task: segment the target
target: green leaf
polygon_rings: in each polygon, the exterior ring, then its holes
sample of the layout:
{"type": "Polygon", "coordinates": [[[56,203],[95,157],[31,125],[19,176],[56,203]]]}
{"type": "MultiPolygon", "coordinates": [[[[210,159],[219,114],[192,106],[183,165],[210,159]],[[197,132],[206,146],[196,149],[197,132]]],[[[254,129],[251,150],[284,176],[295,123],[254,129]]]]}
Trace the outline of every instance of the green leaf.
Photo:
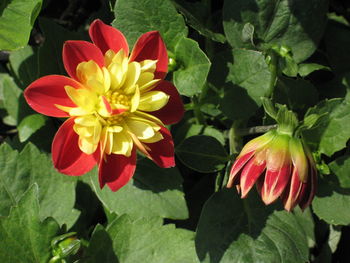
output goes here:
{"type": "MultiPolygon", "coordinates": [[[[115,258],[124,263],[144,262],[161,263],[183,263],[198,262],[195,252],[194,245],[194,233],[190,231],[182,229],[176,229],[173,224],[162,225],[162,219],[158,217],[133,219],[127,215],[122,215],[116,219],[106,227],[106,232],[103,232],[103,229],[100,225],[94,232],[87,252],[91,259],[96,258],[100,261],[99,254],[105,260],[102,262],[116,262],[115,258]],[[108,248],[107,253],[111,256],[106,260],[105,251],[101,249],[101,244],[108,248]],[[112,256],[109,249],[112,245],[115,253],[115,257],[112,256]]],[[[95,261],[87,261],[90,262],[97,262],[95,261]]]]}
{"type": "Polygon", "coordinates": [[[45,263],[50,259],[50,245],[51,239],[59,232],[59,226],[51,217],[41,222],[39,214],[38,187],[35,183],[24,193],[16,206],[12,207],[8,217],[0,217],[0,262],[36,263],[40,262],[45,263]]]}
{"type": "Polygon", "coordinates": [[[309,144],[315,149],[329,156],[342,149],[346,147],[346,143],[350,137],[350,129],[348,126],[350,123],[350,119],[349,110],[350,104],[348,101],[341,99],[331,99],[320,102],[317,106],[312,108],[307,112],[306,116],[313,114],[321,115],[326,114],[328,115],[323,116],[319,123],[316,127],[303,132],[304,136],[309,144]]]}
{"type": "Polygon", "coordinates": [[[10,75],[4,73],[0,73],[0,101],[2,101],[3,107],[7,112],[8,116],[4,121],[6,124],[14,126],[17,125],[18,118],[19,104],[19,100],[21,93],[22,95],[22,90],[17,86],[13,79],[10,75]]]}
{"type": "Polygon", "coordinates": [[[200,172],[207,173],[213,172],[221,170],[225,167],[226,163],[229,159],[228,154],[218,140],[213,137],[209,136],[201,135],[196,135],[198,136],[193,136],[186,139],[176,148],[176,153],[178,158],[187,166],[192,169],[200,172]]]}
{"type": "Polygon", "coordinates": [[[179,66],[178,70],[173,73],[174,83],[178,90],[181,95],[190,96],[200,93],[206,81],[209,71],[210,65],[210,61],[205,54],[200,48],[197,42],[191,39],[187,38],[182,38],[175,47],[175,51],[176,61],[179,66]]]}
{"type": "Polygon", "coordinates": [[[188,216],[187,208],[182,189],[182,178],[178,170],[175,168],[164,169],[160,168],[147,159],[143,159],[138,161],[135,174],[130,182],[125,186],[116,192],[112,192],[106,185],[101,191],[98,181],[98,177],[94,174],[90,173],[90,182],[96,194],[103,204],[111,213],[113,212],[119,215],[125,213],[135,217],[142,217],[159,216],[164,218],[181,219],[186,219],[188,216]]]}
{"type": "Polygon", "coordinates": [[[44,126],[47,119],[46,117],[40,114],[34,114],[27,116],[22,120],[18,126],[18,133],[20,142],[24,142],[25,141],[34,133],[39,129],[44,126]]]}
{"type": "Polygon", "coordinates": [[[113,26],[121,31],[126,37],[130,46],[133,46],[137,39],[144,33],[154,30],[159,31],[167,44],[167,48],[173,51],[180,39],[187,36],[188,31],[183,18],[176,10],[172,3],[168,0],[154,0],[150,1],[146,0],[118,0],[115,5],[114,10],[116,19],[112,23],[113,26]]]}
{"type": "Polygon", "coordinates": [[[350,188],[350,172],[349,174],[350,168],[350,155],[345,155],[338,158],[329,164],[329,167],[333,173],[337,176],[341,187],[346,188],[350,188]]]}
{"type": "MultiPolygon", "coordinates": [[[[223,43],[227,42],[225,36],[219,33],[216,33],[211,30],[206,26],[189,11],[184,7],[182,5],[178,4],[174,1],[172,2],[176,8],[186,19],[186,23],[200,34],[205,37],[217,42],[223,43]]],[[[198,3],[193,3],[193,5],[197,4],[200,5],[201,3],[196,2],[198,3]]],[[[187,5],[190,3],[186,3],[187,5]]]]}
{"type": "Polygon", "coordinates": [[[315,51],[322,36],[327,21],[326,16],[328,9],[328,0],[295,1],[285,0],[271,2],[270,0],[264,0],[260,1],[254,0],[236,0],[238,1],[225,0],[223,10],[223,22],[225,34],[229,43],[235,48],[240,47],[254,48],[251,43],[246,43],[242,37],[242,32],[246,23],[251,23],[254,27],[255,38],[264,44],[268,47],[274,44],[289,46],[292,50],[293,55],[296,62],[300,62],[306,59],[315,51]]]}
{"type": "Polygon", "coordinates": [[[185,123],[180,127],[178,128],[174,134],[174,138],[175,144],[179,144],[185,139],[192,136],[198,135],[202,135],[211,136],[215,138],[224,146],[225,144],[225,138],[222,132],[212,126],[203,125],[199,124],[185,123]]]}
{"type": "Polygon", "coordinates": [[[10,65],[12,71],[17,80],[21,85],[22,90],[32,82],[37,79],[39,74],[38,69],[39,69],[38,64],[38,53],[36,48],[29,46],[25,46],[24,48],[11,52],[9,57],[10,65]]]}
{"type": "Polygon", "coordinates": [[[29,40],[30,33],[36,18],[41,8],[42,0],[3,0],[0,6],[0,50],[13,50],[17,49],[26,45],[29,40]]]}
{"type": "Polygon", "coordinates": [[[201,262],[221,263],[228,262],[242,263],[249,262],[287,262],[285,263],[307,262],[309,254],[306,234],[304,230],[305,224],[302,228],[299,222],[299,218],[291,213],[274,210],[275,206],[271,205],[266,207],[255,193],[250,193],[247,199],[241,200],[234,189],[225,189],[214,194],[206,203],[204,207],[197,227],[196,244],[197,254],[201,262]]]}
{"type": "Polygon", "coordinates": [[[261,97],[265,96],[269,90],[271,79],[271,74],[265,59],[264,55],[260,52],[242,49],[234,49],[233,51],[234,63],[229,66],[230,71],[228,76],[228,80],[234,84],[246,90],[250,98],[259,106],[262,104],[261,97]]]}
{"type": "Polygon", "coordinates": [[[318,189],[315,197],[313,201],[312,206],[314,212],[319,218],[325,220],[328,224],[337,225],[350,225],[350,209],[349,205],[350,201],[350,189],[343,189],[335,182],[331,181],[331,175],[325,179],[319,180],[318,185],[318,189]]]}
{"type": "Polygon", "coordinates": [[[221,99],[220,104],[220,109],[226,116],[232,120],[246,120],[253,116],[258,109],[259,108],[257,104],[250,96],[247,92],[247,90],[239,86],[228,83],[224,89],[224,94],[221,99]]]}
{"type": "Polygon", "coordinates": [[[90,240],[88,249],[85,252],[84,257],[81,261],[84,263],[94,263],[98,262],[109,263],[119,263],[119,261],[113,250],[113,241],[102,225],[97,224],[93,232],[90,240]]]}
{"type": "Polygon", "coordinates": [[[331,69],[329,67],[322,65],[314,63],[302,63],[304,64],[299,64],[298,74],[303,77],[307,76],[313,72],[316,71],[320,70],[324,70],[331,71],[331,69]]]}
{"type": "Polygon", "coordinates": [[[22,194],[34,183],[38,184],[40,191],[39,200],[41,208],[39,217],[43,219],[50,216],[55,218],[60,225],[66,223],[70,228],[76,220],[79,214],[77,210],[73,209],[75,201],[75,189],[76,181],[74,178],[61,174],[54,170],[51,160],[44,154],[40,153],[38,149],[31,144],[27,144],[21,153],[11,149],[7,144],[2,144],[0,147],[0,178],[0,195],[1,199],[0,208],[0,215],[7,215],[11,206],[17,205],[22,194]]]}

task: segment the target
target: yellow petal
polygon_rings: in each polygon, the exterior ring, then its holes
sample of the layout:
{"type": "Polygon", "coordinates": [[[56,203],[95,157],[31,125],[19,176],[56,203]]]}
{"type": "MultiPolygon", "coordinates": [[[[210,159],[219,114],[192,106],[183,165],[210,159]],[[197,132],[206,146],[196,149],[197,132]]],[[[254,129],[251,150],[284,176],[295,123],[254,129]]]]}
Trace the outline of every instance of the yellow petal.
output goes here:
{"type": "Polygon", "coordinates": [[[77,124],[85,126],[92,126],[96,125],[97,120],[98,121],[94,115],[85,115],[87,116],[78,117],[74,119],[74,122],[77,124]]]}
{"type": "Polygon", "coordinates": [[[91,143],[91,141],[84,138],[81,138],[80,136],[79,141],[79,147],[81,151],[87,154],[91,154],[95,152],[97,148],[97,144],[91,143]]]}
{"type": "Polygon", "coordinates": [[[169,95],[161,91],[151,91],[142,95],[141,100],[140,98],[139,110],[148,111],[154,111],[158,110],[162,108],[167,104],[169,99],[169,95]]]}
{"type": "Polygon", "coordinates": [[[124,155],[128,157],[131,155],[132,148],[133,146],[133,142],[131,138],[128,133],[124,132],[119,132],[121,133],[114,134],[113,144],[112,153],[116,154],[120,154],[124,155]]]}
{"type": "Polygon", "coordinates": [[[76,89],[70,86],[66,86],[64,87],[65,89],[67,94],[72,101],[78,106],[87,111],[92,111],[98,99],[96,94],[86,89],[76,89]]]}
{"type": "Polygon", "coordinates": [[[133,118],[139,118],[148,120],[158,125],[163,126],[164,126],[164,125],[161,120],[154,116],[144,112],[138,111],[134,112],[131,116],[133,118]]]}
{"type": "Polygon", "coordinates": [[[124,90],[126,94],[130,94],[134,93],[135,89],[135,85],[137,82],[139,78],[141,72],[141,68],[139,63],[134,61],[128,64],[128,68],[125,81],[124,84],[124,90]]]}
{"type": "Polygon", "coordinates": [[[100,67],[99,66],[95,61],[91,60],[87,62],[83,62],[79,63],[76,69],[77,77],[80,81],[82,83],[86,83],[92,78],[96,79],[98,81],[102,81],[103,79],[103,74],[100,67]]]}
{"type": "Polygon", "coordinates": [[[158,60],[145,60],[140,62],[142,72],[149,72],[153,73],[154,72],[156,68],[156,62],[157,64],[158,60]]]}
{"type": "Polygon", "coordinates": [[[138,139],[148,139],[154,136],[155,132],[151,125],[148,124],[148,123],[140,121],[136,121],[132,120],[133,121],[128,120],[126,123],[127,126],[130,132],[134,134],[138,139]]]}
{"type": "Polygon", "coordinates": [[[138,109],[140,101],[140,92],[138,87],[136,84],[135,88],[135,92],[132,98],[131,99],[130,104],[131,102],[130,112],[134,112],[138,109]]]}
{"type": "Polygon", "coordinates": [[[160,132],[156,132],[153,137],[152,137],[148,139],[140,139],[141,142],[146,143],[154,143],[159,141],[163,139],[164,138],[160,132]]]}
{"type": "Polygon", "coordinates": [[[121,132],[123,129],[123,127],[115,125],[116,126],[110,126],[107,128],[108,132],[117,133],[121,132]]]}

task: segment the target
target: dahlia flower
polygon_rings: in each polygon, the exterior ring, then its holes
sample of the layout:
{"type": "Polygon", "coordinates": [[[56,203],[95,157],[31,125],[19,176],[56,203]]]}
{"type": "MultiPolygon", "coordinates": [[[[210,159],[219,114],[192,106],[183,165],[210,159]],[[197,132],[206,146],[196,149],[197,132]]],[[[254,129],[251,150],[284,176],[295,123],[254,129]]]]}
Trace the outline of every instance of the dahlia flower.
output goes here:
{"type": "Polygon", "coordinates": [[[284,207],[288,212],[298,205],[304,210],[310,204],[314,197],[316,185],[316,170],[315,163],[311,154],[307,147],[301,139],[290,134],[281,132],[277,130],[271,130],[265,134],[252,140],[245,145],[231,168],[229,180],[227,185],[228,189],[235,185],[240,193],[242,198],[245,198],[255,183],[264,203],[267,205],[275,201],[280,197],[284,203],[284,207]]]}
{"type": "Polygon", "coordinates": [[[66,41],[63,47],[63,63],[69,77],[58,75],[45,76],[35,81],[25,90],[24,95],[29,105],[38,112],[52,117],[68,117],[57,132],[52,144],[52,157],[54,165],[61,173],[75,176],[84,174],[98,164],[99,171],[98,175],[101,189],[106,183],[112,191],[116,191],[127,183],[133,175],[136,167],[136,149],[161,167],[171,167],[175,165],[174,158],[174,147],[171,135],[165,125],[176,123],[182,118],[184,110],[181,99],[174,85],[164,79],[167,72],[168,59],[166,47],[158,32],[154,31],[143,34],[137,41],[130,55],[128,44],[122,32],[96,19],[89,28],[89,34],[93,43],[85,41],[66,41]]]}

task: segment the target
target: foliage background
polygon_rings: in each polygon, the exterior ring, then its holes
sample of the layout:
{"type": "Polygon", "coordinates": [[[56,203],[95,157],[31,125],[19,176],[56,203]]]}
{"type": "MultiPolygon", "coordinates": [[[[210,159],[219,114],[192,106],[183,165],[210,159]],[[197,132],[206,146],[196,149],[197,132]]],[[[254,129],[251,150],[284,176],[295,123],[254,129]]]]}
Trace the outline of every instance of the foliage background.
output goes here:
{"type": "Polygon", "coordinates": [[[115,1],[99,0],[1,0],[0,5],[0,141],[0,262],[48,262],[55,254],[69,262],[334,262],[348,262],[350,258],[348,246],[350,239],[350,157],[347,145],[350,135],[350,103],[349,99],[350,63],[350,4],[345,0],[279,0],[212,0],[119,0],[115,1]],[[23,89],[38,77],[50,74],[65,74],[61,59],[62,45],[66,39],[88,39],[87,26],[97,17],[123,31],[131,46],[142,33],[152,30],[160,30],[172,58],[168,78],[174,82],[183,98],[187,111],[183,120],[171,128],[176,147],[177,168],[160,169],[140,155],[135,176],[129,184],[114,194],[108,189],[99,190],[95,169],[82,177],[68,177],[56,172],[51,163],[50,146],[55,132],[63,121],[36,114],[30,109],[23,98],[23,89]],[[247,199],[241,200],[235,190],[225,189],[229,168],[242,145],[256,135],[251,127],[273,124],[261,108],[261,98],[270,92],[276,76],[277,80],[273,95],[276,102],[284,104],[297,113],[300,119],[314,114],[320,118],[319,124],[304,132],[303,136],[313,151],[317,160],[319,173],[318,191],[311,207],[303,212],[296,208],[293,213],[284,212],[279,202],[268,207],[264,206],[256,193],[252,192],[247,199]],[[66,245],[58,246],[54,238],[72,231],[81,249],[65,252],[66,245]],[[267,59],[274,53],[275,65],[267,59]]]}

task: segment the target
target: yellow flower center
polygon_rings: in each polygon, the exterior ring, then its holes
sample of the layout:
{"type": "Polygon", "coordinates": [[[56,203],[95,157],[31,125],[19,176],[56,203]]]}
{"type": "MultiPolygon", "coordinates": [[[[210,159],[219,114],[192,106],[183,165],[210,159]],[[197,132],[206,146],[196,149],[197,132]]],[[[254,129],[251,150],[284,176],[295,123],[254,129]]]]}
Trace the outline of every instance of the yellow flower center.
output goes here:
{"type": "Polygon", "coordinates": [[[151,91],[161,80],[153,78],[157,60],[145,60],[141,62],[130,62],[122,49],[117,53],[109,49],[104,55],[105,65],[102,69],[92,60],[80,63],[77,67],[76,72],[77,77],[83,87],[78,89],[70,86],[64,87],[68,96],[77,107],[67,107],[60,105],[55,106],[75,117],[74,131],[79,135],[79,148],[86,154],[94,154],[99,144],[102,154],[119,154],[130,156],[134,144],[147,155],[149,150],[145,143],[153,143],[164,139],[159,131],[163,124],[159,119],[148,113],[160,109],[166,105],[169,99],[168,95],[160,91],[151,91]]]}

